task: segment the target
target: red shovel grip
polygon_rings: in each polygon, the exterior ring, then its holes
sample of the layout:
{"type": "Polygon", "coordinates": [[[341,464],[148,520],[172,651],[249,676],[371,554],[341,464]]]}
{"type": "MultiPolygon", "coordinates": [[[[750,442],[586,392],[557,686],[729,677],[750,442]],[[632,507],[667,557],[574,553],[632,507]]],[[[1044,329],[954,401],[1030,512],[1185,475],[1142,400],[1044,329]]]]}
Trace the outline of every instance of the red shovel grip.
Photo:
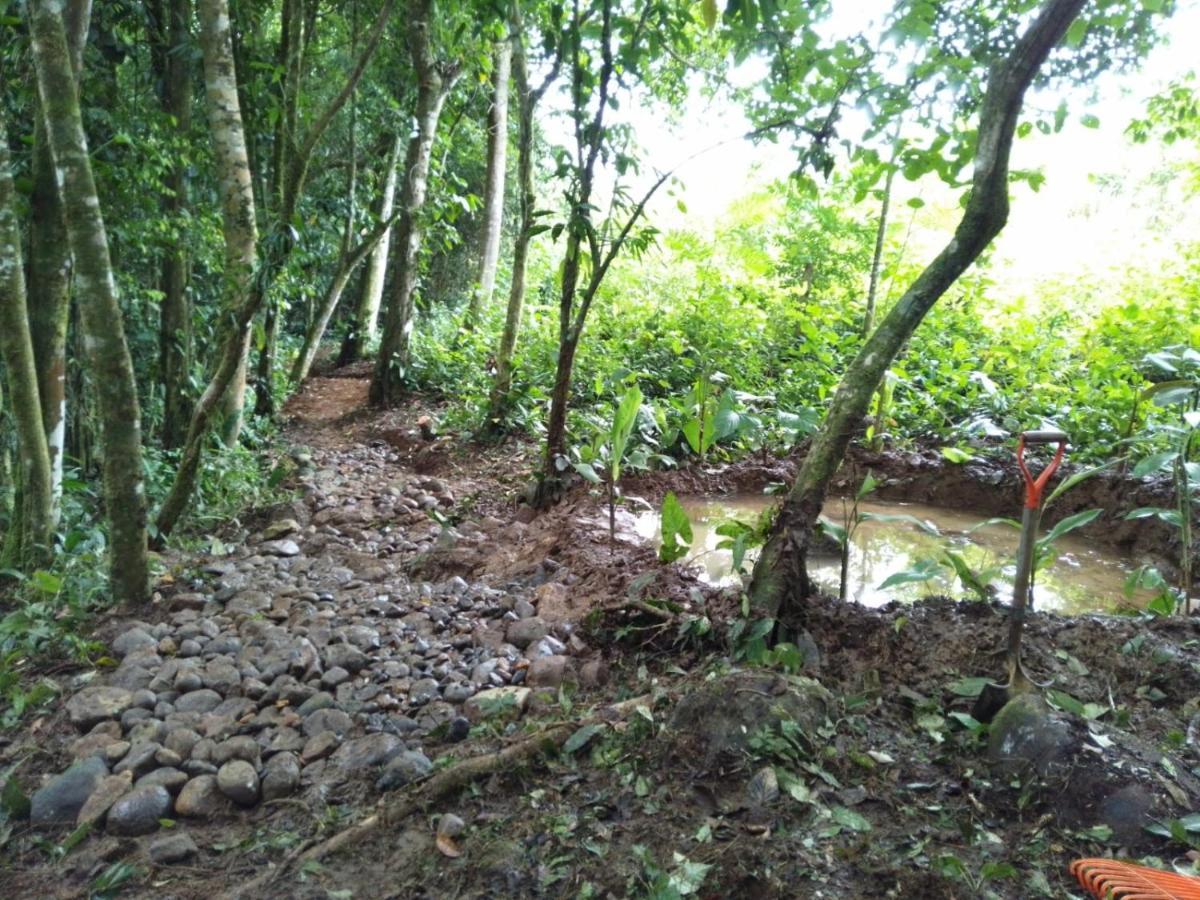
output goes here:
{"type": "Polygon", "coordinates": [[[1038,509],[1041,505],[1045,488],[1063,460],[1068,439],[1067,435],[1060,431],[1032,431],[1022,433],[1018,438],[1017,460],[1025,485],[1025,497],[1024,506],[1028,509],[1038,509]],[[1025,463],[1024,456],[1026,444],[1058,442],[1057,450],[1051,462],[1035,480],[1025,463]]]}

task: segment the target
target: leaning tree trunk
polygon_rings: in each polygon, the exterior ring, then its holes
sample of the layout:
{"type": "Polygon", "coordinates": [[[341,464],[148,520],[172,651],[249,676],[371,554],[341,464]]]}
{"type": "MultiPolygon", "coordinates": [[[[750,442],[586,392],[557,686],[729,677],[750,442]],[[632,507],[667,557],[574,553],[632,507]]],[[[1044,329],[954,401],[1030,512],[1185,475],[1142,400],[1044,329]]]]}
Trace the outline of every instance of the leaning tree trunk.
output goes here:
{"type": "MultiPolygon", "coordinates": [[[[43,117],[38,113],[35,121],[30,205],[29,242],[28,311],[38,375],[43,424],[51,462],[53,510],[55,522],[59,519],[67,430],[67,342],[70,304],[71,259],[68,239],[43,117]]],[[[64,14],[73,72],[78,80],[91,12],[91,0],[71,0],[64,14]]]]}
{"type": "Polygon", "coordinates": [[[27,572],[45,565],[50,558],[54,525],[54,507],[51,462],[43,423],[35,358],[28,317],[19,228],[14,204],[15,192],[4,114],[0,106],[0,357],[3,361],[8,382],[18,447],[19,503],[14,503],[13,517],[0,558],[0,566],[14,566],[27,572]]]}
{"type": "MultiPolygon", "coordinates": [[[[522,318],[528,253],[534,221],[535,195],[533,181],[533,115],[540,92],[531,91],[524,48],[524,38],[518,22],[513,34],[512,73],[518,96],[518,173],[520,222],[514,243],[511,279],[505,323],[496,356],[496,371],[490,397],[485,430],[494,433],[503,431],[513,372],[513,360],[522,318]]],[[[548,80],[541,90],[549,86],[548,80]]]]}
{"type": "Polygon", "coordinates": [[[307,378],[324,333],[346,286],[356,268],[378,244],[391,227],[392,221],[388,220],[378,225],[357,247],[348,250],[334,275],[323,299],[306,333],[304,342],[294,364],[290,379],[292,383],[298,385],[307,378]]]}
{"type": "Polygon", "coordinates": [[[887,171],[882,197],[869,278],[868,292],[861,329],[861,335],[865,339],[869,336],[874,326],[878,293],[890,206],[896,170],[894,163],[887,171]]]}
{"type": "Polygon", "coordinates": [[[92,377],[100,409],[105,501],[110,530],[110,582],[115,597],[120,602],[139,603],[146,600],[149,586],[145,496],[142,478],[140,415],[134,371],[125,336],[107,238],[91,168],[61,8],[58,0],[32,0],[28,3],[34,63],[51,152],[60,178],[60,190],[70,247],[74,257],[80,314],[92,377]]]}
{"type": "MultiPolygon", "coordinates": [[[[383,294],[391,243],[390,226],[372,250],[367,262],[352,328],[347,334],[338,357],[338,365],[345,365],[360,359],[368,345],[376,339],[378,316],[383,294]]],[[[391,221],[393,217],[398,164],[405,145],[402,137],[398,135],[392,141],[392,147],[387,158],[385,175],[376,214],[380,221],[391,221]]]]}
{"type": "Polygon", "coordinates": [[[894,358],[935,303],[1001,231],[1008,217],[1008,164],[1013,137],[1025,92],[1041,66],[1085,4],[1087,0],[1047,0],[1034,21],[1018,40],[1007,58],[993,70],[981,108],[972,190],[953,238],[916,280],[865,343],[838,387],[827,415],[784,502],[754,570],[749,594],[756,611],[773,619],[789,611],[790,604],[808,596],[811,588],[806,569],[807,550],[831,481],[868,409],[871,397],[894,358]]]}
{"type": "Polygon", "coordinates": [[[468,328],[474,327],[482,311],[490,302],[493,295],[500,247],[504,206],[505,184],[508,137],[507,114],[512,52],[512,43],[506,40],[497,44],[494,53],[493,96],[488,118],[487,164],[484,199],[484,224],[481,237],[478,283],[471,296],[466,322],[468,328]]]}
{"type": "Polygon", "coordinates": [[[215,373],[194,408],[176,476],[155,521],[159,540],[165,539],[181,517],[194,488],[204,446],[215,413],[243,361],[257,304],[251,285],[255,267],[257,235],[256,213],[233,58],[227,0],[198,0],[209,126],[212,136],[218,187],[221,202],[225,248],[223,302],[229,324],[222,338],[215,373]]]}
{"type": "Polygon", "coordinates": [[[429,32],[432,19],[432,0],[414,0],[409,9],[409,45],[418,82],[416,118],[417,132],[410,140],[405,165],[405,180],[392,265],[393,281],[381,343],[370,387],[370,403],[377,406],[392,406],[399,398],[403,389],[405,371],[408,365],[415,289],[422,236],[421,214],[426,198],[432,149],[441,110],[457,76],[457,69],[443,71],[434,58],[429,32]]]}

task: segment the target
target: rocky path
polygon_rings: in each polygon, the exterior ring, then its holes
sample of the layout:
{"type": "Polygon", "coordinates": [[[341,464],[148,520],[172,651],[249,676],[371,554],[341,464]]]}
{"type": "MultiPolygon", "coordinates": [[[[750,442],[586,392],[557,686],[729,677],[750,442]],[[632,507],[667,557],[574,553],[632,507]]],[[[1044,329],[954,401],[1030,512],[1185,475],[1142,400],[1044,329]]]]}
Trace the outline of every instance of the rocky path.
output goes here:
{"type": "MultiPolygon", "coordinates": [[[[523,712],[534,688],[554,688],[566,677],[593,683],[604,677],[604,663],[579,658],[589,650],[564,621],[552,626],[536,614],[543,598],[562,599],[564,571],[548,560],[522,578],[425,581],[405,574],[411,563],[438,549],[483,547],[506,522],[489,517],[451,527],[444,516],[456,506],[450,481],[405,470],[397,451],[380,441],[364,444],[339,439],[332,423],[310,415],[296,429],[315,446],[293,450],[299,498],[274,514],[226,556],[185,562],[178,582],[163,591],[153,616],[119,623],[110,642],[115,670],[89,672],[71,685],[63,706],[68,723],[54,748],[37,756],[41,785],[32,794],[31,827],[52,832],[90,823],[107,837],[77,858],[76,876],[89,879],[115,856],[143,856],[160,865],[187,861],[223,833],[213,825],[252,826],[255,817],[232,813],[294,798],[312,808],[402,786],[431,772],[431,748],[463,740],[480,719],[523,712]],[[137,836],[136,847],[117,840],[137,836]]],[[[316,380],[309,391],[345,393],[347,387],[316,380]]],[[[26,742],[18,738],[4,755],[17,760],[26,742]]]]}

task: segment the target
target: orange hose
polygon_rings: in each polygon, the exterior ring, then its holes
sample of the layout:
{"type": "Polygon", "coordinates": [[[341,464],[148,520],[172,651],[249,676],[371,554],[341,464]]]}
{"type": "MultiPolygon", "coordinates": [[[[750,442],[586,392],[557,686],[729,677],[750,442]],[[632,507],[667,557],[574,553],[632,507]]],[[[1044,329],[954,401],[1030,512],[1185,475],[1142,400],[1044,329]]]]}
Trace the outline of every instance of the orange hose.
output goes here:
{"type": "Polygon", "coordinates": [[[1070,871],[1084,888],[1089,891],[1099,900],[1200,900],[1200,879],[1110,859],[1090,858],[1077,860],[1070,865],[1070,871]]]}

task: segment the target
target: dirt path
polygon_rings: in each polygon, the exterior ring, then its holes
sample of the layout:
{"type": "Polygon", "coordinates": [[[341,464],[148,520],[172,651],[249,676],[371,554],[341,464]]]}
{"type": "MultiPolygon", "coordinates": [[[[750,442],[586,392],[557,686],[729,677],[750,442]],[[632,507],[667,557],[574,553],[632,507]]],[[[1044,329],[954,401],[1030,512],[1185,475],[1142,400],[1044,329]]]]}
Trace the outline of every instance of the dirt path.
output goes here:
{"type": "MultiPolygon", "coordinates": [[[[800,676],[786,666],[742,672],[724,637],[739,603],[701,586],[691,574],[659,566],[648,548],[608,541],[596,499],[578,492],[552,512],[532,520],[516,503],[534,448],[462,446],[437,434],[437,410],[416,405],[381,416],[364,409],[366,381],[354,370],[311,380],[287,408],[297,500],[245,517],[250,528],[224,557],[181,560],[153,610],[103,633],[118,664],[62,683],[64,704],[3,746],[1,762],[34,797],[33,817],[9,835],[0,880],[10,896],[85,897],[125,873],[122,897],[232,897],[265,867],[373,812],[379,802],[457,761],[496,751],[553,724],[581,720],[596,704],[645,694],[645,707],[626,719],[591,727],[534,764],[494,774],[349,850],[278,879],[263,896],[312,897],[879,897],[1069,896],[1064,864],[1074,855],[1151,851],[1166,858],[1188,851],[1146,834],[1147,815],[1172,818],[1200,808],[1194,777],[1200,668],[1196,622],[1034,617],[1029,634],[1030,669],[1088,708],[1089,723],[1071,722],[1071,772],[1053,784],[989,765],[986,740],[969,720],[971,677],[997,674],[1004,617],[1000,607],[939,601],[874,611],[815,600],[803,623],[811,644],[800,676]],[[80,816],[99,816],[90,836],[59,852],[80,816]],[[656,607],[624,609],[632,593],[656,607]]],[[[670,475],[701,490],[786,477],[786,462],[670,475]]],[[[630,487],[653,498],[666,482],[664,475],[630,487]]]]}

